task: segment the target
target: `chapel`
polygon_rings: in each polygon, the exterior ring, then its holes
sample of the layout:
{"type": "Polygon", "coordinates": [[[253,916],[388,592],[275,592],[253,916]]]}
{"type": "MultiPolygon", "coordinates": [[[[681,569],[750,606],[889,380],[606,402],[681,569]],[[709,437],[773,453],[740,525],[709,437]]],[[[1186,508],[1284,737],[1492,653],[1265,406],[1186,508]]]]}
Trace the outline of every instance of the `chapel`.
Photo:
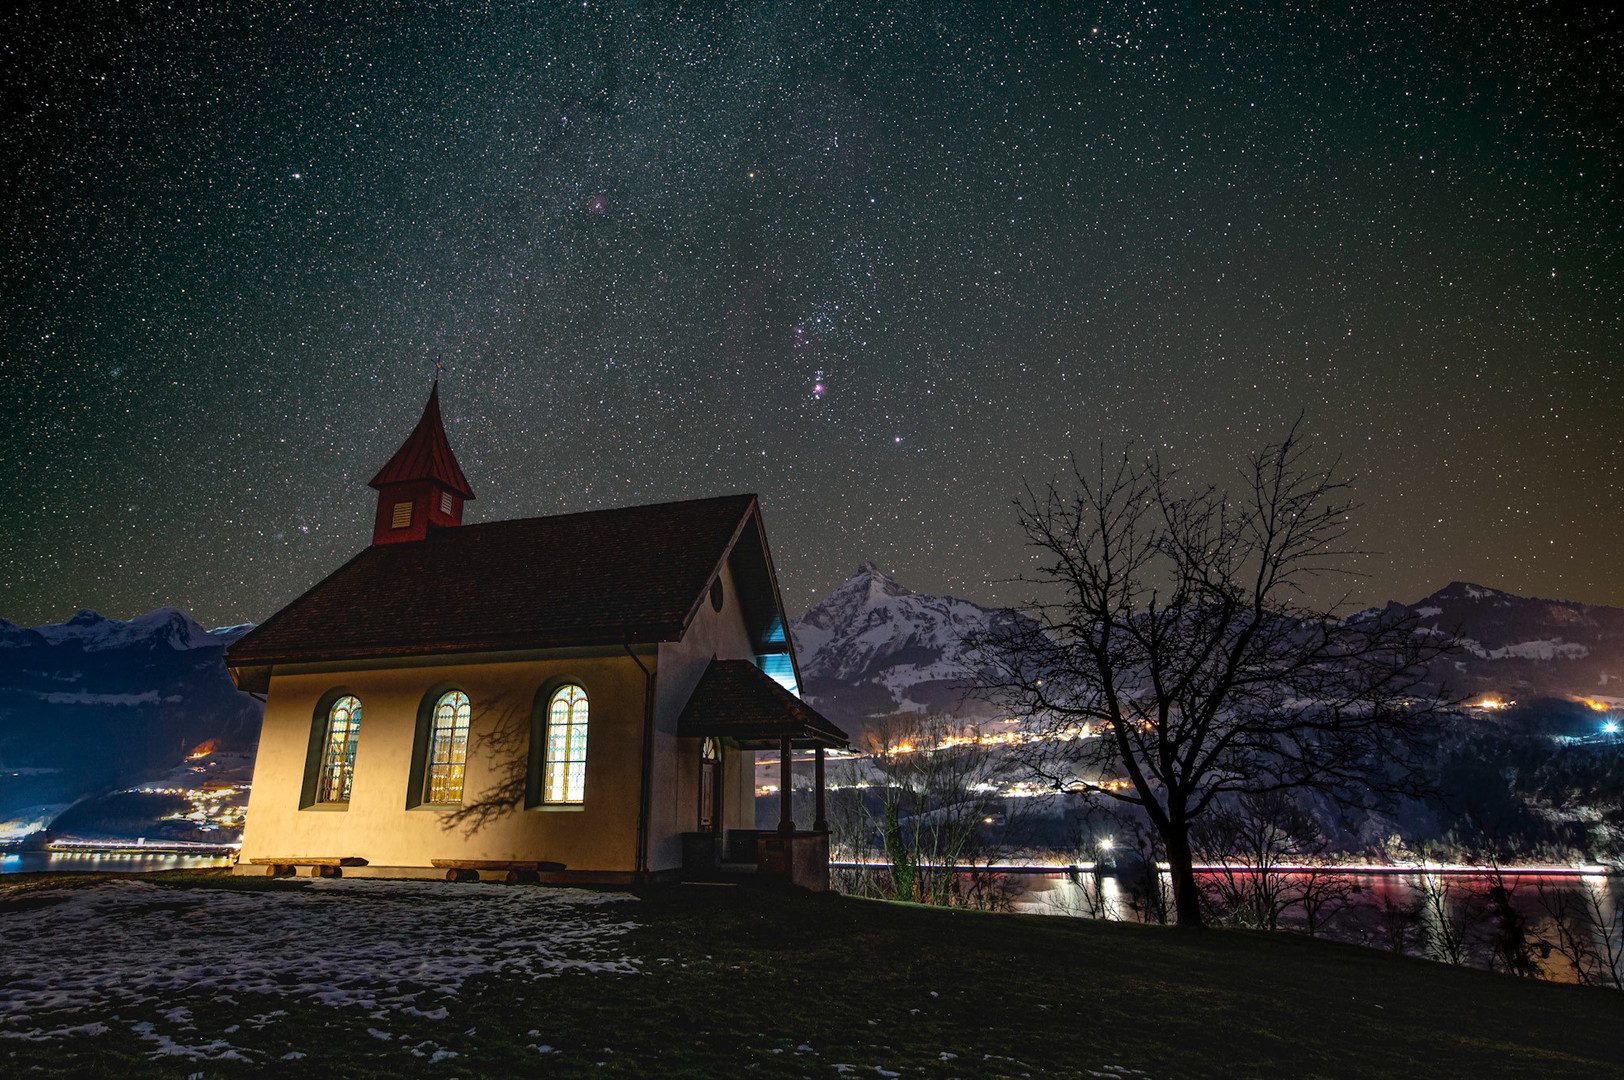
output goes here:
{"type": "Polygon", "coordinates": [[[436,382],[417,426],[369,484],[377,495],[371,544],[228,648],[227,663],[238,688],[264,698],[265,710],[237,873],[622,884],[752,874],[822,890],[828,886],[828,830],[824,809],[824,751],[846,746],[848,736],[798,697],[799,673],[758,500],[749,494],[463,525],[464,508],[475,497],[445,434],[436,382]],[[765,750],[781,761],[776,828],[756,829],[755,757],[765,750]],[[812,771],[812,806],[794,806],[796,768],[812,771]]]}

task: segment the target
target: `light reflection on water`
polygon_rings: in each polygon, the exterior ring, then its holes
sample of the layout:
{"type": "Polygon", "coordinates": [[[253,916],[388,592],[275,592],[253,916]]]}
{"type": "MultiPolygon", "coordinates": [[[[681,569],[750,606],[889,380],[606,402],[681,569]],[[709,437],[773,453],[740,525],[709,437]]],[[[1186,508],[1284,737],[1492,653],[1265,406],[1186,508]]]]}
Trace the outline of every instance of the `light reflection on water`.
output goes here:
{"type": "MultiPolygon", "coordinates": [[[[1013,899],[1014,910],[1024,913],[1129,920],[1137,918],[1126,891],[1115,875],[1082,872],[1069,876],[1064,873],[1007,875],[1023,880],[1013,899]]],[[[1515,907],[1526,915],[1536,914],[1539,889],[1576,894],[1583,889],[1599,897],[1604,914],[1611,919],[1624,904],[1624,878],[1599,874],[1572,875],[1508,874],[1504,877],[1515,907]]],[[[1351,910],[1414,905],[1422,895],[1423,874],[1339,874],[1357,885],[1359,890],[1347,905],[1351,910]]],[[[1484,889],[1485,878],[1475,875],[1433,875],[1429,879],[1435,888],[1440,884],[1459,897],[1471,888],[1484,889]]],[[[1170,875],[1161,873],[1163,887],[1171,894],[1170,875]]]]}
{"type": "MultiPolygon", "coordinates": [[[[1492,918],[1483,904],[1490,882],[1484,875],[1429,875],[1388,873],[1339,875],[1357,887],[1323,929],[1321,937],[1416,955],[1434,955],[1444,919],[1452,922],[1452,932],[1474,940],[1481,961],[1492,918]]],[[[1115,875],[1084,872],[1073,875],[1014,875],[1013,909],[1019,913],[1134,921],[1142,917],[1130,892],[1115,875]]],[[[1603,875],[1506,874],[1504,880],[1511,907],[1524,918],[1529,936],[1536,939],[1553,928],[1550,907],[1561,898],[1592,904],[1606,923],[1624,928],[1619,916],[1624,907],[1624,877],[1603,875]]],[[[1572,971],[1558,953],[1543,958],[1549,976],[1572,980],[1572,971]]],[[[1288,910],[1281,919],[1281,929],[1301,929],[1301,917],[1288,910]]],[[[1166,873],[1160,876],[1168,896],[1172,890],[1166,873]]]]}
{"type": "Polygon", "coordinates": [[[1086,871],[1074,875],[1030,876],[1023,889],[1012,900],[1014,911],[1030,914],[1098,918],[1120,921],[1131,920],[1135,918],[1127,895],[1114,875],[1094,875],[1086,871]]]}
{"type": "Polygon", "coordinates": [[[62,873],[67,872],[151,872],[167,870],[224,867],[230,865],[230,859],[224,856],[207,856],[164,854],[20,852],[0,855],[0,874],[38,872],[62,873]]]}

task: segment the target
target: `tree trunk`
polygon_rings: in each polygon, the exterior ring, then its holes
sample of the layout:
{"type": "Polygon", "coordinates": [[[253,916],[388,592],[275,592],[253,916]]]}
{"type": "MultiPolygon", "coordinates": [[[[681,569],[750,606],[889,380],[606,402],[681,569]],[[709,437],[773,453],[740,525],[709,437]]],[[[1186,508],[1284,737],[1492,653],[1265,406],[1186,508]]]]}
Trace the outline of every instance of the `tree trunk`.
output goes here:
{"type": "Polygon", "coordinates": [[[1199,893],[1195,880],[1187,823],[1170,823],[1165,839],[1175,910],[1175,921],[1178,926],[1198,929],[1204,926],[1199,893]]]}

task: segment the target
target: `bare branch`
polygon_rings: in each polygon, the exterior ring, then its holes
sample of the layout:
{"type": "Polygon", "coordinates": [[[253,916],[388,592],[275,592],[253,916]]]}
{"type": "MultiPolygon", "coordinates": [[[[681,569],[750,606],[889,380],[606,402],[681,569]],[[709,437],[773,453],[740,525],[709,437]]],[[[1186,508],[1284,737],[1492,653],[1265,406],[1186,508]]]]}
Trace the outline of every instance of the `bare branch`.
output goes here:
{"type": "Polygon", "coordinates": [[[981,694],[1029,723],[1034,736],[1017,751],[1030,776],[1059,790],[1091,792],[1141,807],[1167,846],[1181,922],[1200,922],[1190,860],[1190,825],[1227,798],[1311,789],[1353,804],[1422,786],[1416,755],[1448,700],[1428,681],[1431,663],[1454,646],[1452,639],[1424,635],[1402,610],[1352,613],[1311,601],[1317,579],[1340,570],[1354,504],[1337,464],[1318,466],[1301,417],[1285,436],[1245,460],[1238,494],[1186,484],[1157,459],[1100,458],[1088,473],[1073,460],[1069,487],[1025,488],[1017,519],[1040,564],[1028,580],[1042,591],[1020,618],[997,626],[972,640],[981,694]]]}

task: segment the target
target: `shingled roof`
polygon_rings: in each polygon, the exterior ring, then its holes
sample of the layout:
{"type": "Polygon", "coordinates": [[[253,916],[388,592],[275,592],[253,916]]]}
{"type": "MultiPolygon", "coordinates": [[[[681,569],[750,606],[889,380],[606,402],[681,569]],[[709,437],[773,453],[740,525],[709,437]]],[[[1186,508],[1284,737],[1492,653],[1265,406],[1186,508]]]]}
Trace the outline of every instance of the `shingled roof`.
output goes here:
{"type": "Polygon", "coordinates": [[[730,737],[745,749],[774,749],[782,738],[789,737],[795,746],[846,747],[850,739],[845,732],[781,686],[749,660],[712,660],[689,698],[678,721],[678,737],[730,737]]]}
{"type": "Polygon", "coordinates": [[[475,498],[450,447],[442,422],[436,381],[419,422],[407,439],[368,485],[376,489],[395,484],[431,479],[468,501],[475,498]]]}
{"type": "Polygon", "coordinates": [[[425,540],[369,547],[228,648],[227,661],[234,669],[280,664],[551,647],[648,643],[679,639],[729,552],[738,549],[733,573],[753,636],[764,641],[781,614],[755,495],[742,495],[438,529],[425,540]]]}

